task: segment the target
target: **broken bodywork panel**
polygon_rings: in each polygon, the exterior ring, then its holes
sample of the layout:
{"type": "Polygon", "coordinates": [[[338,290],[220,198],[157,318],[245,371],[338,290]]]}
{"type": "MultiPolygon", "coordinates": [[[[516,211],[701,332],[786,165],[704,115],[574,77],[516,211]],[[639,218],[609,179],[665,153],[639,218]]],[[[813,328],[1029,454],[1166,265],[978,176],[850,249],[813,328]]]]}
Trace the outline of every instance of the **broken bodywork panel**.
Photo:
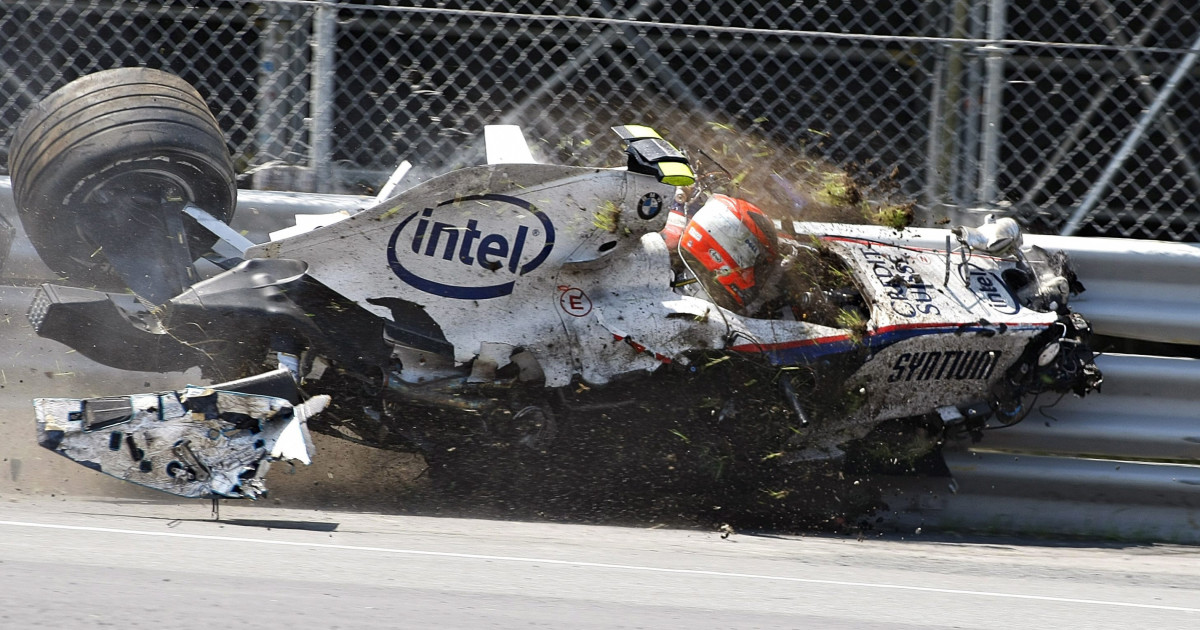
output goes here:
{"type": "Polygon", "coordinates": [[[284,398],[202,387],[188,387],[181,390],[122,396],[79,399],[45,398],[35,400],[39,444],[88,467],[126,481],[185,497],[236,497],[255,498],[266,491],[262,481],[272,459],[310,463],[312,450],[306,420],[326,407],[330,398],[321,395],[296,406],[284,398]]]}

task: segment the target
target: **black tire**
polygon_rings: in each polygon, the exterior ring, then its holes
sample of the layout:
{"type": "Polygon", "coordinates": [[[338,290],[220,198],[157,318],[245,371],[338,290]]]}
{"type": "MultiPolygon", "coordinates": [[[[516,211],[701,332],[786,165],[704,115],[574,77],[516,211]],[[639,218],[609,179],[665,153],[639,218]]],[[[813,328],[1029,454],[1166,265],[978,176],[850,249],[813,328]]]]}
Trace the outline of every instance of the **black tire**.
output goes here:
{"type": "MultiPolygon", "coordinates": [[[[10,146],[10,171],[16,204],[22,224],[46,265],[75,284],[117,288],[125,286],[89,237],[80,214],[103,212],[106,206],[127,201],[137,214],[176,211],[189,201],[225,222],[230,218],[236,203],[235,171],[218,124],[199,93],[179,76],[148,68],[123,68],[99,72],[74,80],[33,106],[20,124],[10,146]]],[[[194,259],[208,250],[216,239],[184,216],[189,248],[194,259]]],[[[113,218],[127,223],[130,247],[136,247],[141,239],[159,237],[149,230],[162,230],[163,220],[141,221],[113,218]]]]}

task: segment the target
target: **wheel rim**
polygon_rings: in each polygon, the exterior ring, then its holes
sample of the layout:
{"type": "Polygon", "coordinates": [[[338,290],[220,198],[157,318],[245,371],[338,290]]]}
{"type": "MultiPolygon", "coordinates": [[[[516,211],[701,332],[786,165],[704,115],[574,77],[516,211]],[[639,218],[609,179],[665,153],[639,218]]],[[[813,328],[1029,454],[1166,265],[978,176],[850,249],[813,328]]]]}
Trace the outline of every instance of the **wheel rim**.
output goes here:
{"type": "MultiPolygon", "coordinates": [[[[161,229],[162,216],[157,214],[177,203],[180,208],[187,202],[194,202],[196,198],[195,190],[184,178],[162,169],[140,168],[115,174],[90,187],[80,201],[80,205],[98,211],[118,207],[126,210],[116,218],[126,221],[126,226],[131,230],[130,243],[136,243],[141,236],[157,236],[148,232],[153,229],[161,229]],[[147,234],[139,234],[138,226],[145,226],[147,234]]],[[[86,246],[87,251],[79,254],[68,253],[65,257],[81,267],[89,269],[100,276],[115,276],[115,270],[105,257],[86,221],[77,221],[72,222],[77,239],[86,246]]]]}

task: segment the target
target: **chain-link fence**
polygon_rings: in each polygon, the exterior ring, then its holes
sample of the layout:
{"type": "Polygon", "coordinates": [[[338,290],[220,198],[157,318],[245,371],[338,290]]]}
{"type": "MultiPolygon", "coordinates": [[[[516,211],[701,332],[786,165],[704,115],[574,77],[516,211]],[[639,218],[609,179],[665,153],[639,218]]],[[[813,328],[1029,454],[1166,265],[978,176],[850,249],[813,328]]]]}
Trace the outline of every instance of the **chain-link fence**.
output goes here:
{"type": "MultiPolygon", "coordinates": [[[[249,186],[356,192],[370,191],[404,158],[432,173],[479,158],[481,127],[491,123],[520,123],[544,159],[597,164],[618,155],[605,129],[614,124],[650,121],[678,142],[719,153],[722,133],[755,138],[763,156],[802,155],[847,169],[866,189],[893,189],[914,199],[929,222],[976,212],[1012,212],[1040,231],[1200,241],[1200,64],[1200,14],[1191,3],[1168,0],[900,0],[883,4],[864,0],[460,0],[288,1],[6,0],[0,12],[0,154],[25,108],[74,77],[115,66],[144,65],[176,71],[206,94],[249,186]]],[[[781,164],[763,158],[761,169],[777,169],[781,164]]]]}

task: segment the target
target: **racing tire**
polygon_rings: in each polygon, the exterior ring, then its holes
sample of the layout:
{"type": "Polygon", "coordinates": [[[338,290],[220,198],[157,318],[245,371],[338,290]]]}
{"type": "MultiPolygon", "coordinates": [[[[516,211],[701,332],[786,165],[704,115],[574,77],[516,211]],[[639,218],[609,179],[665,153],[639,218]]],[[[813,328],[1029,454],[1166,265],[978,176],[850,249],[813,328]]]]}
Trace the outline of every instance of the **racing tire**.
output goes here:
{"type": "MultiPolygon", "coordinates": [[[[30,108],[15,133],[10,148],[9,167],[18,215],[36,250],[48,267],[78,285],[120,289],[125,286],[88,234],[85,221],[101,219],[93,214],[125,199],[135,214],[177,212],[189,201],[221,221],[228,221],[236,204],[236,175],[221,130],[200,94],[182,78],[163,71],[137,67],[101,71],[72,81],[30,108]],[[138,194],[140,204],[129,198],[138,194]]],[[[217,239],[186,216],[181,217],[193,260],[207,251],[217,239]]],[[[127,219],[130,247],[135,247],[141,238],[156,238],[145,225],[162,226],[163,220],[141,222],[127,219]]]]}

